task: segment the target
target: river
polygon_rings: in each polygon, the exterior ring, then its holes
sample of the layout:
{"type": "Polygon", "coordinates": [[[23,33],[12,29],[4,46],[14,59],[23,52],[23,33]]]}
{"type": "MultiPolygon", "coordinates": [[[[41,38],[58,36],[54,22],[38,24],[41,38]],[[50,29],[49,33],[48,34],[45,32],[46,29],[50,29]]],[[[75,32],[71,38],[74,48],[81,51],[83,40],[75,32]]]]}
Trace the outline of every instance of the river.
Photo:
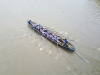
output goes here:
{"type": "Polygon", "coordinates": [[[0,0],[0,27],[1,25],[0,32],[0,75],[100,75],[100,0],[8,0],[0,0]],[[87,61],[82,60],[76,53],[71,53],[67,50],[65,50],[61,48],[58,49],[58,56],[57,53],[57,49],[56,45],[53,44],[44,38],[39,35],[38,35],[27,26],[27,20],[31,20],[30,19],[35,22],[41,24],[41,25],[49,27],[53,29],[58,29],[57,32],[65,32],[69,34],[65,34],[63,33],[61,34],[67,37],[73,37],[69,39],[78,39],[75,41],[70,41],[75,47],[76,51],[83,58],[87,61]],[[40,44],[40,42],[42,38],[42,42],[40,44]],[[50,51],[50,47],[52,47],[51,49],[50,51]],[[33,39],[36,38],[35,40],[33,39]]]}

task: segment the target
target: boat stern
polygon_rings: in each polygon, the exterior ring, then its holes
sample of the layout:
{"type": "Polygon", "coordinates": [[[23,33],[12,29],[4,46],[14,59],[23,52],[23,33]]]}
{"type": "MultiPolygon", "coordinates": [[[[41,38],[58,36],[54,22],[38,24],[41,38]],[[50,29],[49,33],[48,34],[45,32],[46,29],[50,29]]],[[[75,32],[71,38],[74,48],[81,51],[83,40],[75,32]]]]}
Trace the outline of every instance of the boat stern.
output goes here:
{"type": "Polygon", "coordinates": [[[75,47],[73,46],[69,47],[68,48],[68,49],[74,52],[75,52],[75,47]]]}
{"type": "Polygon", "coordinates": [[[75,47],[70,43],[66,44],[63,46],[73,52],[75,52],[75,47]]]}

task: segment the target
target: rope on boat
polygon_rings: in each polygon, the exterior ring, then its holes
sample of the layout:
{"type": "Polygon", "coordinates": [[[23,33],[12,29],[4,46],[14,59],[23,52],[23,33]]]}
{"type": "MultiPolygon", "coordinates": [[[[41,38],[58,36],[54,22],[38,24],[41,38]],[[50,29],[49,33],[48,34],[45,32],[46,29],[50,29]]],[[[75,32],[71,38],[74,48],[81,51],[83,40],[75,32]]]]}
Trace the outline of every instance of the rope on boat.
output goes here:
{"type": "Polygon", "coordinates": [[[76,54],[84,61],[90,63],[90,62],[81,56],[80,55],[79,53],[75,51],[76,54]]]}

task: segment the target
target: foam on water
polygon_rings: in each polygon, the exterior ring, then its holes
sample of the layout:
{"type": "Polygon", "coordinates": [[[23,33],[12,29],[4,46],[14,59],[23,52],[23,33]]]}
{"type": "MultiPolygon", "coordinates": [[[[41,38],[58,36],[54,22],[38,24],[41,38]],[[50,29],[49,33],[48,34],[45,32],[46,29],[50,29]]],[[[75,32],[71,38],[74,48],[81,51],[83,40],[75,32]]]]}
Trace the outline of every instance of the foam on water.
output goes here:
{"type": "Polygon", "coordinates": [[[49,52],[50,55],[51,51],[51,49],[49,52]]]}
{"type": "Polygon", "coordinates": [[[44,49],[42,48],[38,49],[41,51],[44,49]]]}

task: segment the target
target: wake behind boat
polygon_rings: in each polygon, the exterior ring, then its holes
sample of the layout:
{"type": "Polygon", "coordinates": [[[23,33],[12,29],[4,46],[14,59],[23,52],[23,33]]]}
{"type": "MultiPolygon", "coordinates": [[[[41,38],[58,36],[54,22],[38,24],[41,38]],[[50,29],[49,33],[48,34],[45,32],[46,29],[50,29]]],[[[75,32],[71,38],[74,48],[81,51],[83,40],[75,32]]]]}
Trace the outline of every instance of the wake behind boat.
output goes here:
{"type": "Polygon", "coordinates": [[[46,38],[60,46],[65,48],[71,51],[75,52],[75,50],[74,46],[70,43],[69,43],[67,39],[63,39],[63,38],[55,34],[51,31],[44,27],[40,25],[35,23],[36,22],[32,22],[30,19],[28,22],[28,26],[33,29],[40,34],[46,38]]]}

